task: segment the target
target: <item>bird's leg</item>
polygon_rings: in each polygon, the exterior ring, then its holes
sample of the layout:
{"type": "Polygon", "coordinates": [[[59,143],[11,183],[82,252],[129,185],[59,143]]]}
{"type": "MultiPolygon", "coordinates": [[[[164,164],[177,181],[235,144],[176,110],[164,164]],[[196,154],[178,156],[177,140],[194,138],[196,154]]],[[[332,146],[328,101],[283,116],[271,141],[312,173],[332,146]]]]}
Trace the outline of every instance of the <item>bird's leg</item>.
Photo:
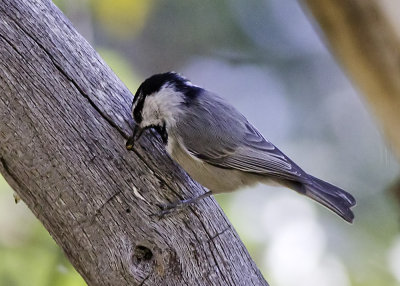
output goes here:
{"type": "Polygon", "coordinates": [[[212,195],[212,192],[211,191],[207,191],[207,192],[203,194],[196,197],[184,200],[174,202],[174,203],[163,205],[158,205],[160,206],[162,210],[160,211],[159,216],[162,217],[168,214],[177,210],[182,209],[188,206],[189,205],[194,203],[211,195],[212,195]]]}

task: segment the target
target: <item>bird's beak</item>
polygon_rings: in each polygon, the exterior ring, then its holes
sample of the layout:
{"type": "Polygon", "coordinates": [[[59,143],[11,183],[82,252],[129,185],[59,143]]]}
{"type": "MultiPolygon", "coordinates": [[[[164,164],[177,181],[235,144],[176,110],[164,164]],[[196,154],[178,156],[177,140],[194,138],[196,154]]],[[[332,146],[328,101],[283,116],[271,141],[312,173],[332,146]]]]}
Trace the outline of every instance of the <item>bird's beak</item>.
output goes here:
{"type": "Polygon", "coordinates": [[[126,149],[128,150],[132,150],[134,146],[135,141],[139,140],[139,139],[143,133],[144,129],[145,128],[141,128],[137,123],[134,128],[132,136],[128,138],[127,142],[126,143],[126,149]]]}

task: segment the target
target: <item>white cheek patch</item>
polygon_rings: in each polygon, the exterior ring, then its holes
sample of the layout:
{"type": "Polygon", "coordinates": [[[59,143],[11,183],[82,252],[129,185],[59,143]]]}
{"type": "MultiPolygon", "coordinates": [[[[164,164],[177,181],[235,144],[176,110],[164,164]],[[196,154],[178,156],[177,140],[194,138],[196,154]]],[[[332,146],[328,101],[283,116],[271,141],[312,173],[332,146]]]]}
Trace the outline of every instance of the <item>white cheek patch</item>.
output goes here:
{"type": "Polygon", "coordinates": [[[176,120],[176,116],[180,114],[181,110],[180,106],[184,100],[181,93],[176,92],[175,90],[169,87],[162,87],[160,91],[156,93],[147,96],[145,100],[142,112],[142,126],[157,125],[163,124],[164,121],[169,126],[175,125],[176,120]]]}
{"type": "Polygon", "coordinates": [[[161,123],[160,116],[160,111],[159,107],[158,102],[154,100],[155,95],[150,95],[146,97],[142,112],[142,117],[143,119],[141,125],[144,126],[157,125],[161,123]]]}

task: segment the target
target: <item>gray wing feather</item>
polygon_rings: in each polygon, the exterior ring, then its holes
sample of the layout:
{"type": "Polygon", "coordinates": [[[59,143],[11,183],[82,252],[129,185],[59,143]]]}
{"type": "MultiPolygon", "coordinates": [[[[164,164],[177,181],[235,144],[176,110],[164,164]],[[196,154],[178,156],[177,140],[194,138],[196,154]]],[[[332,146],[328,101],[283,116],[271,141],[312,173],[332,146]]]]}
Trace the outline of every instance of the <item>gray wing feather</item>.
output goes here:
{"type": "Polygon", "coordinates": [[[187,108],[186,117],[177,122],[176,131],[180,142],[190,154],[210,164],[223,168],[235,169],[246,172],[268,175],[282,179],[286,179],[298,181],[307,181],[308,175],[271,143],[264,138],[247,120],[247,119],[232,106],[221,98],[208,92],[205,92],[199,96],[207,97],[200,101],[194,102],[187,108]]]}

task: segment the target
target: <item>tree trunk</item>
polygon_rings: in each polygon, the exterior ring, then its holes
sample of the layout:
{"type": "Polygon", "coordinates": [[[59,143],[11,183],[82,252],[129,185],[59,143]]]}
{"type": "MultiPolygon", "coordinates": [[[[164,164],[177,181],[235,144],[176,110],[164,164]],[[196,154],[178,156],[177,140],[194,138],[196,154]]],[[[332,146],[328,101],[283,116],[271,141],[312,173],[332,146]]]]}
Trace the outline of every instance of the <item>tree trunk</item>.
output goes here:
{"type": "Polygon", "coordinates": [[[163,150],[162,144],[150,133],[143,137],[134,152],[125,151],[125,143],[132,126],[130,111],[132,95],[51,1],[1,0],[0,5],[0,143],[0,170],[9,183],[44,225],[89,285],[267,285],[236,233],[213,198],[209,198],[177,213],[161,219],[153,214],[159,211],[156,203],[166,203],[203,193],[204,189],[189,179],[187,175],[173,163],[163,150]]]}
{"type": "Polygon", "coordinates": [[[304,0],[319,24],[329,45],[350,76],[360,88],[382,126],[388,142],[400,160],[400,43],[399,34],[400,28],[399,15],[393,12],[400,8],[398,1],[370,0],[304,0]]]}

